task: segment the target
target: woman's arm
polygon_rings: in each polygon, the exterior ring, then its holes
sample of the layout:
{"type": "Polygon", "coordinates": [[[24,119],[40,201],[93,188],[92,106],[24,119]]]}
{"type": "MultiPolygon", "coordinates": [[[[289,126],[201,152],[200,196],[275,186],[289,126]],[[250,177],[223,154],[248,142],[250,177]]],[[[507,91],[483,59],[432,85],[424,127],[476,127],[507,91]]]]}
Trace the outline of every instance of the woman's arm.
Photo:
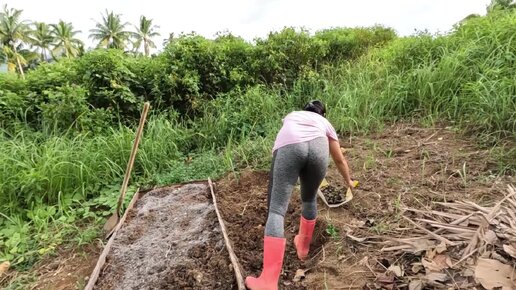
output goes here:
{"type": "Polygon", "coordinates": [[[352,188],[354,187],[353,182],[350,175],[350,171],[347,162],[340,149],[340,145],[338,141],[331,139],[329,139],[329,146],[330,154],[336,165],[340,173],[349,187],[352,188]]]}

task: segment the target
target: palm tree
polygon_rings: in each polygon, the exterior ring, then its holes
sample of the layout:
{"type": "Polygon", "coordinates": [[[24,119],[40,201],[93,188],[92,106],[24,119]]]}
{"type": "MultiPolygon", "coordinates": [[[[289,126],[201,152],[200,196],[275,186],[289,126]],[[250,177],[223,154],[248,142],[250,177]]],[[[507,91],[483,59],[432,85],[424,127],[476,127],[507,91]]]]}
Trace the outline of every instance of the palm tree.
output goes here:
{"type": "Polygon", "coordinates": [[[28,49],[24,48],[22,44],[20,44],[12,48],[6,45],[2,46],[2,51],[1,53],[7,61],[8,70],[11,71],[16,70],[16,66],[20,72],[20,75],[24,78],[23,66],[27,66],[31,62],[38,59],[38,54],[28,49]]]}
{"type": "Polygon", "coordinates": [[[40,61],[47,61],[47,52],[50,51],[51,53],[51,47],[54,43],[54,38],[51,31],[50,26],[45,23],[41,22],[36,22],[32,24],[34,25],[34,29],[30,32],[29,37],[29,41],[32,47],[38,48],[40,53],[40,61]]]}
{"type": "Polygon", "coordinates": [[[153,20],[152,19],[148,19],[144,16],[140,17],[139,27],[135,25],[136,33],[132,33],[136,40],[135,42],[135,46],[138,50],[143,43],[144,50],[145,56],[149,56],[150,52],[150,48],[156,48],[155,44],[152,40],[153,37],[160,36],[160,34],[155,30],[160,27],[152,24],[153,20]]]}
{"type": "Polygon", "coordinates": [[[68,58],[78,56],[84,44],[79,39],[75,38],[76,33],[77,34],[81,32],[73,29],[73,25],[62,20],[60,20],[58,24],[51,24],[52,30],[52,35],[55,39],[55,46],[53,50],[53,54],[60,56],[64,55],[68,58]]]}
{"type": "Polygon", "coordinates": [[[128,22],[122,23],[120,14],[115,14],[106,10],[106,14],[102,16],[102,22],[96,22],[96,28],[90,30],[90,38],[99,41],[98,47],[114,48],[119,49],[123,49],[126,47],[126,43],[131,35],[131,32],[124,30],[128,24],[128,22]]]}
{"type": "Polygon", "coordinates": [[[23,48],[23,41],[27,39],[28,31],[28,26],[27,21],[21,19],[22,10],[8,9],[5,4],[3,10],[0,14],[0,42],[2,43],[4,55],[7,56],[8,62],[14,63],[17,67],[22,78],[24,78],[24,73],[22,65],[23,65],[25,61],[23,57],[18,51],[23,48]]]}

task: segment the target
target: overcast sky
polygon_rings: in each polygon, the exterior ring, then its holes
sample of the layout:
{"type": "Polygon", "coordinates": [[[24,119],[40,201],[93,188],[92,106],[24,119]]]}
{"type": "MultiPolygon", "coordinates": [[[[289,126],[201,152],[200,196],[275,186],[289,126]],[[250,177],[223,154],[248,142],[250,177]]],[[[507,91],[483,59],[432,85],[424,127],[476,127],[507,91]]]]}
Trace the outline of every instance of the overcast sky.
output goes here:
{"type": "Polygon", "coordinates": [[[427,29],[432,32],[447,32],[456,22],[473,13],[484,15],[490,0],[356,0],[319,0],[315,1],[295,0],[184,0],[180,1],[154,0],[0,0],[0,4],[7,3],[8,7],[23,10],[24,19],[54,23],[61,19],[73,23],[75,28],[82,31],[80,37],[89,47],[93,43],[88,38],[89,30],[93,28],[96,20],[101,20],[101,14],[107,9],[122,15],[122,20],[136,24],[141,14],[155,21],[162,36],[155,39],[156,44],[161,45],[163,39],[171,32],[177,33],[194,31],[211,39],[219,31],[228,31],[252,41],[255,37],[265,37],[268,32],[278,30],[286,26],[304,27],[313,32],[325,28],[341,26],[352,27],[379,24],[392,27],[401,35],[410,35],[416,30],[427,29]]]}

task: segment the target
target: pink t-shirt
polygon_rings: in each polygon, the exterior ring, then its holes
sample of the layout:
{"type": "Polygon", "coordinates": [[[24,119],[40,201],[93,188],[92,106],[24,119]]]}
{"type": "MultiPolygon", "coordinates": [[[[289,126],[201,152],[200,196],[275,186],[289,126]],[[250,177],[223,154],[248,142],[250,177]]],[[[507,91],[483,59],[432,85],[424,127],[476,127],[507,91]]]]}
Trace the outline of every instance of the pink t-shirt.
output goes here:
{"type": "Polygon", "coordinates": [[[316,113],[307,111],[295,111],[288,114],[283,120],[283,125],[276,138],[273,151],[286,145],[309,141],[319,137],[327,137],[338,141],[338,138],[335,130],[328,120],[322,116],[316,113]]]}

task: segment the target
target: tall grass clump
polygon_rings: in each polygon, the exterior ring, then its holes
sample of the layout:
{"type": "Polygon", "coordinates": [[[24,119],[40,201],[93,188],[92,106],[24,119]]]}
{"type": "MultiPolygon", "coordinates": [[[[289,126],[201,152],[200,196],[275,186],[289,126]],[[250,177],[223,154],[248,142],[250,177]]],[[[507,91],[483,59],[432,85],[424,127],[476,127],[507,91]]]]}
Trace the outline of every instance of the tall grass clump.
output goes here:
{"type": "Polygon", "coordinates": [[[300,80],[294,88],[295,92],[310,95],[314,97],[319,96],[327,102],[330,109],[329,117],[341,131],[365,130],[379,126],[384,122],[408,118],[439,120],[453,123],[469,132],[480,135],[485,141],[495,141],[501,138],[516,138],[516,43],[514,27],[516,27],[516,10],[494,12],[488,16],[470,19],[466,22],[456,26],[450,35],[433,35],[423,34],[394,40],[384,47],[373,50],[355,62],[347,62],[336,67],[327,67],[311,78],[300,80]]]}

